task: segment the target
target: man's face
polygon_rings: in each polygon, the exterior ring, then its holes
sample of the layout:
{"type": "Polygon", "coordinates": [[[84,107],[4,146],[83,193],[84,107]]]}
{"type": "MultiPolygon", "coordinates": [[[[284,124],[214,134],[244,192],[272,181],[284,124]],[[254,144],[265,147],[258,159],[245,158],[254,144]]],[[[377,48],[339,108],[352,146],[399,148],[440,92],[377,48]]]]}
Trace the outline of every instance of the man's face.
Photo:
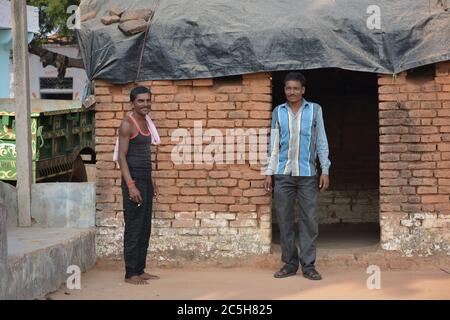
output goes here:
{"type": "Polygon", "coordinates": [[[290,80],[286,82],[285,87],[285,94],[288,102],[292,104],[298,103],[302,98],[302,97],[305,92],[305,87],[303,87],[300,81],[290,80]]]}
{"type": "Polygon", "coordinates": [[[139,114],[140,114],[144,116],[148,114],[150,110],[151,100],[151,95],[148,93],[137,94],[136,98],[133,103],[135,111],[139,114]]]}

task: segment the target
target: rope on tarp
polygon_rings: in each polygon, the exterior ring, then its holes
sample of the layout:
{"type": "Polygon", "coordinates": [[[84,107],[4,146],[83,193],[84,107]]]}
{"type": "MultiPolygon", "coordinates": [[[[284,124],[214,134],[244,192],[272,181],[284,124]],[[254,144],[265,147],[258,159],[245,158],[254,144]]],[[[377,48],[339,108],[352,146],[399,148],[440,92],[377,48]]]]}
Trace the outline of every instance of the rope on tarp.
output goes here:
{"type": "Polygon", "coordinates": [[[155,8],[152,13],[152,14],[147,23],[147,26],[144,34],[144,38],[142,46],[140,53],[140,57],[139,58],[137,71],[136,78],[134,82],[136,85],[139,79],[142,63],[143,55],[147,41],[147,38],[151,24],[152,21],[156,11],[159,5],[159,0],[156,3],[155,8]]]}

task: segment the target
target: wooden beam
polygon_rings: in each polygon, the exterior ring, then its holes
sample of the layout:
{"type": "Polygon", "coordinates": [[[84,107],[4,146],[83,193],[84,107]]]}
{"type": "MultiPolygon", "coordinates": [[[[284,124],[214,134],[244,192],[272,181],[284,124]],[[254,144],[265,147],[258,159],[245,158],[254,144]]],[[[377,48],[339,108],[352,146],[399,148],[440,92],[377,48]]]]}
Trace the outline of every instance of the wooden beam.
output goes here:
{"type": "Polygon", "coordinates": [[[11,14],[13,46],[14,80],[14,94],[16,109],[16,114],[15,118],[16,124],[16,154],[17,186],[19,227],[31,227],[31,194],[32,172],[31,126],[31,114],[29,75],[28,52],[27,29],[27,21],[26,0],[15,0],[11,2],[11,14]]]}

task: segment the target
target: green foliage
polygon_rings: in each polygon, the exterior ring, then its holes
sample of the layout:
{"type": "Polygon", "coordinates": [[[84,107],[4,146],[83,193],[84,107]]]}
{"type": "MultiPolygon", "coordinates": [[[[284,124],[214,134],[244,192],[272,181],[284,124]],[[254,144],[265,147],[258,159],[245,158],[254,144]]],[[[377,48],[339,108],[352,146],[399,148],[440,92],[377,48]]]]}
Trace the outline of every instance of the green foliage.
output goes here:
{"type": "Polygon", "coordinates": [[[40,33],[36,35],[34,40],[38,42],[45,42],[48,36],[56,32],[62,37],[66,38],[71,42],[75,41],[75,36],[74,31],[69,29],[67,26],[67,19],[74,13],[72,12],[67,13],[67,8],[72,5],[78,6],[81,0],[27,0],[27,4],[33,6],[38,7],[39,11],[39,15],[40,33]]]}

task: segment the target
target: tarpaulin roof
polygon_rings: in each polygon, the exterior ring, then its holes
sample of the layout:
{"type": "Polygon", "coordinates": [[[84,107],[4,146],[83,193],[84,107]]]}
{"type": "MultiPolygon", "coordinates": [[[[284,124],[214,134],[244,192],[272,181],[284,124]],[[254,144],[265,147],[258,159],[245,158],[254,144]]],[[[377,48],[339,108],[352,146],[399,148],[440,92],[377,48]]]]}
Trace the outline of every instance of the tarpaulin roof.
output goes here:
{"type": "Polygon", "coordinates": [[[97,0],[97,18],[82,23],[81,29],[77,30],[77,37],[89,79],[102,79],[117,83],[125,83],[137,80],[206,78],[269,71],[296,70],[332,67],[350,70],[391,74],[431,63],[450,60],[450,10],[446,11],[434,1],[414,0],[277,0],[173,0],[151,1],[141,0],[126,2],[119,0],[97,0]],[[144,32],[131,36],[125,36],[118,28],[118,24],[104,25],[99,21],[113,5],[125,9],[151,9],[155,11],[146,40],[138,79],[137,75],[141,45],[144,41],[144,32]],[[374,23],[374,4],[379,8],[381,28],[369,29],[368,24],[374,23]]]}

